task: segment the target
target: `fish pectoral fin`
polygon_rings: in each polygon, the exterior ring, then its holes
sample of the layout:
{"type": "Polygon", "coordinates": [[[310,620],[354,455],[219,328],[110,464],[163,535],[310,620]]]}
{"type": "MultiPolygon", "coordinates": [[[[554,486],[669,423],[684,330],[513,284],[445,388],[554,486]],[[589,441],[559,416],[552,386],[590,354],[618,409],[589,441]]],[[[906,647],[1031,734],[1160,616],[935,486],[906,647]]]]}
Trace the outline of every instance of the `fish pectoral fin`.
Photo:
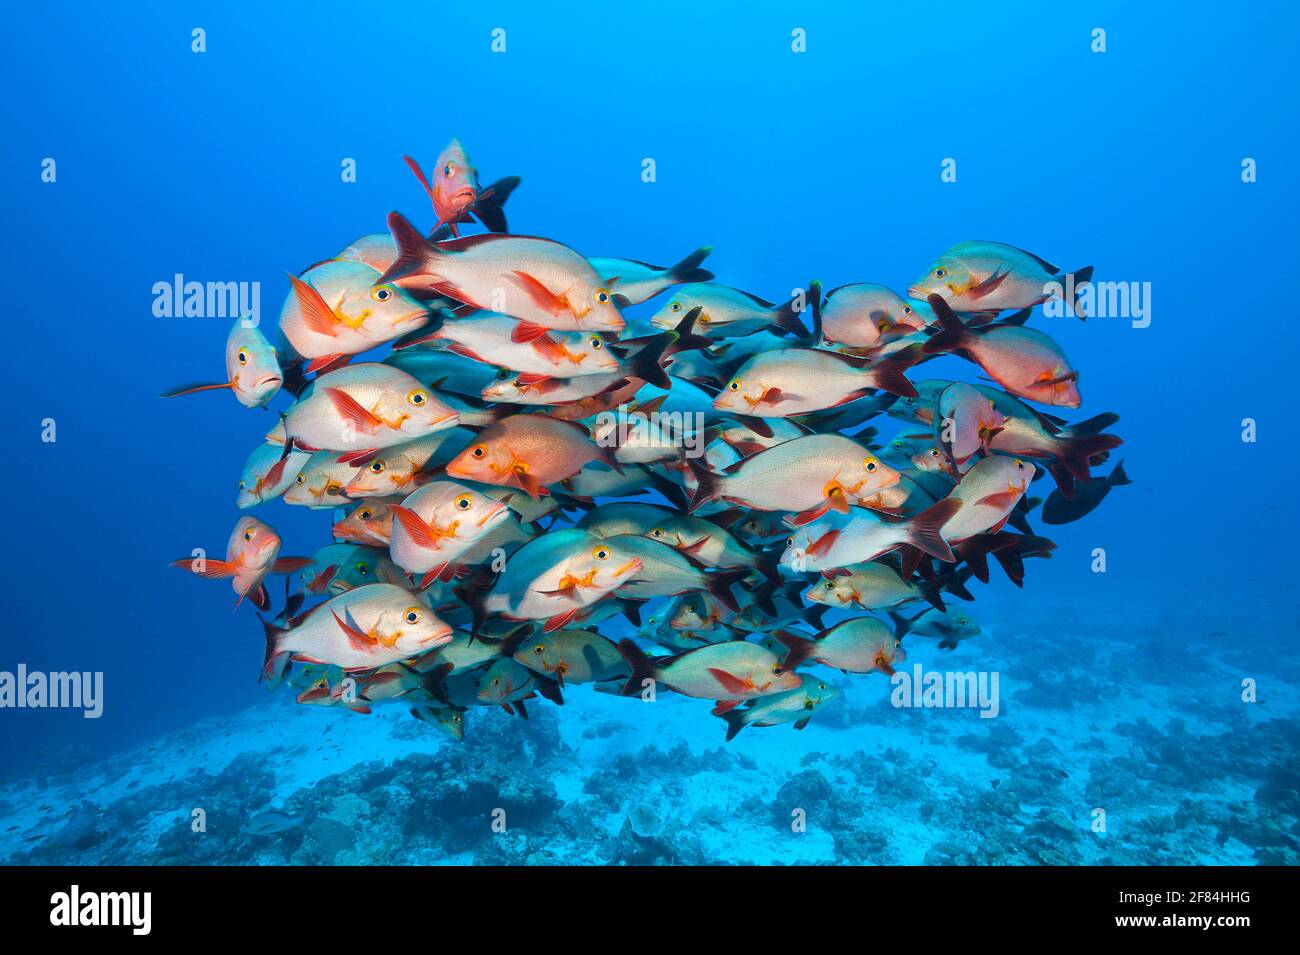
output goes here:
{"type": "Polygon", "coordinates": [[[343,366],[349,362],[352,356],[350,354],[336,353],[316,357],[309,362],[305,370],[309,373],[322,374],[343,366]]]}
{"type": "Polygon", "coordinates": [[[238,570],[238,566],[233,562],[228,561],[188,557],[179,559],[173,561],[171,566],[186,570],[208,579],[223,579],[234,576],[238,570]]]}
{"type": "Polygon", "coordinates": [[[518,464],[511,469],[520,487],[533,499],[537,500],[549,493],[547,488],[540,483],[535,476],[528,472],[525,466],[518,464]]]}
{"type": "MultiPolygon", "coordinates": [[[[547,338],[551,329],[545,326],[525,320],[521,320],[516,324],[511,333],[511,341],[516,344],[535,343],[547,338]]],[[[535,346],[542,351],[546,346],[544,341],[541,345],[535,346]]],[[[549,339],[550,343],[558,347],[553,339],[549,339]]]]}
{"type": "Polygon", "coordinates": [[[727,671],[717,668],[708,668],[708,671],[723,688],[727,692],[731,694],[742,695],[752,691],[752,685],[746,681],[742,681],[727,671]]]}
{"type": "Polygon", "coordinates": [[[346,392],[338,388],[326,387],[325,393],[339,414],[346,420],[353,424],[357,429],[366,433],[376,432],[384,424],[380,418],[364,407],[346,392]]]}
{"type": "Polygon", "coordinates": [[[543,628],[543,632],[549,633],[562,628],[577,614],[578,610],[574,608],[562,614],[551,617],[546,622],[543,628]]]}
{"type": "Polygon", "coordinates": [[[339,321],[336,315],[314,287],[291,273],[287,273],[305,325],[314,332],[336,338],[339,321]]]}
{"type": "Polygon", "coordinates": [[[278,574],[290,573],[312,564],[312,559],[304,557],[286,557],[275,560],[270,572],[278,574]]]}
{"type": "Polygon", "coordinates": [[[428,549],[437,549],[440,545],[440,540],[435,534],[431,525],[423,520],[420,516],[410,509],[400,505],[390,505],[390,510],[395,518],[417,547],[428,549]]]}
{"type": "Polygon", "coordinates": [[[1009,507],[1015,504],[1019,499],[1021,492],[1009,490],[1003,490],[985,496],[977,500],[976,504],[989,506],[999,508],[1009,507]]]}
{"type": "Polygon", "coordinates": [[[539,308],[552,314],[557,315],[572,312],[567,296],[557,294],[551,291],[536,277],[526,272],[516,270],[509,273],[517,285],[532,301],[539,308]]]}
{"type": "Polygon", "coordinates": [[[991,293],[999,287],[1009,274],[1009,270],[996,271],[985,279],[967,289],[967,295],[976,299],[984,297],[991,293]]]}
{"type": "Polygon", "coordinates": [[[372,650],[376,642],[371,636],[361,631],[349,621],[339,617],[337,612],[331,609],[331,614],[348,638],[350,644],[356,649],[368,652],[372,650]]]}
{"type": "Polygon", "coordinates": [[[840,530],[830,530],[824,534],[809,546],[806,552],[809,556],[819,557],[828,553],[833,545],[840,535],[840,530]]]}
{"type": "Polygon", "coordinates": [[[775,405],[785,401],[798,401],[803,400],[803,396],[785,391],[783,389],[775,387],[766,388],[759,399],[759,403],[775,405]]]}
{"type": "Polygon", "coordinates": [[[833,505],[832,499],[828,498],[814,507],[790,516],[788,522],[797,528],[814,521],[829,511],[833,505]]]}
{"type": "Polygon", "coordinates": [[[794,730],[803,730],[807,726],[810,721],[811,717],[806,717],[799,720],[794,723],[794,730]]]}

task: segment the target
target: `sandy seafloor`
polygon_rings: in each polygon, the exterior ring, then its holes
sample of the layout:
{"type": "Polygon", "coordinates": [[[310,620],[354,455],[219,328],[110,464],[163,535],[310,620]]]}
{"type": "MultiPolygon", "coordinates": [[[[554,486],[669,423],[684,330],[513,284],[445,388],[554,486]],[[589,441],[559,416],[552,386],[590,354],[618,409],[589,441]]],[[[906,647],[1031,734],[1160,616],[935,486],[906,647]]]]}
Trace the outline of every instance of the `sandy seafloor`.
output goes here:
{"type": "Polygon", "coordinates": [[[44,775],[0,787],[0,859],[7,863],[319,864],[568,863],[1141,864],[1300,863],[1300,666],[1294,609],[1226,606],[1220,620],[1189,608],[1136,603],[1102,622],[1082,607],[1022,598],[1014,608],[977,604],[986,633],[948,653],[931,641],[911,641],[908,665],[1000,671],[1001,716],[981,720],[975,710],[895,710],[885,676],[825,674],[846,693],[800,733],[787,726],[745,729],[730,745],[707,703],[662,693],[654,704],[569,687],[563,708],[533,700],[527,723],[493,708],[472,711],[463,743],[411,718],[401,703],[378,706],[371,716],[294,704],[287,688],[232,718],[212,719],[95,763],[71,759],[44,775]],[[303,822],[270,837],[239,834],[245,820],[270,808],[303,822]],[[656,807],[662,829],[656,837],[636,834],[627,813],[638,804],[656,807]],[[1258,680],[1258,703],[1242,702],[1241,679],[1258,680]],[[206,811],[206,833],[191,830],[195,807],[206,811]],[[806,832],[791,831],[792,810],[806,812],[806,832]],[[505,832],[493,832],[492,812],[505,809],[505,832]],[[1105,832],[1093,832],[1094,809],[1105,810],[1105,832]]]}

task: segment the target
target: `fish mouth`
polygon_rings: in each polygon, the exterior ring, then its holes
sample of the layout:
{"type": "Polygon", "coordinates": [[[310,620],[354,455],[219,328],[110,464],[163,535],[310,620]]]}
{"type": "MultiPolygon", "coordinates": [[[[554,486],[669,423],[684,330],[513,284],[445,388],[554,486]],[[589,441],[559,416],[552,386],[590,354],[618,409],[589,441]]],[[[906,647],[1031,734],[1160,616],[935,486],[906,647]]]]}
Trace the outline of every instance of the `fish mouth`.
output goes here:
{"type": "Polygon", "coordinates": [[[282,384],[282,376],[275,374],[268,374],[256,380],[253,385],[255,389],[274,384],[277,387],[282,384]]]}
{"type": "Polygon", "coordinates": [[[449,421],[453,422],[459,420],[459,411],[452,410],[450,413],[440,415],[434,418],[430,419],[430,426],[435,428],[449,421]]]}
{"type": "Polygon", "coordinates": [[[494,522],[504,516],[504,513],[507,509],[507,505],[498,501],[497,504],[492,508],[477,522],[477,526],[481,528],[490,522],[494,522]]]}
{"type": "Polygon", "coordinates": [[[400,317],[393,322],[393,327],[396,328],[415,320],[427,317],[429,313],[423,309],[418,309],[400,317]]]}

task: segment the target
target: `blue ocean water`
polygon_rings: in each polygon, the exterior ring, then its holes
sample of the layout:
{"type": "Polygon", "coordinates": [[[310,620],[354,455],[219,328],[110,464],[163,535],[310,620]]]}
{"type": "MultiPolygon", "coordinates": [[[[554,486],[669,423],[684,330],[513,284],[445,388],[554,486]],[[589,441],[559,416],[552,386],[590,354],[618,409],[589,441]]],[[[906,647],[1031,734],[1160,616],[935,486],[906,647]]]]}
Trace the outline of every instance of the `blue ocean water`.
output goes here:
{"type": "MultiPolygon", "coordinates": [[[[1051,6],[785,4],[438,8],[324,3],[300,9],[221,4],[22,8],[10,12],[3,44],[5,249],[16,294],[3,406],[15,480],[7,517],[6,613],[0,670],[102,671],[104,712],[0,709],[0,853],[29,861],[388,861],[1295,862],[1298,686],[1292,385],[1297,335],[1286,286],[1297,251],[1297,182],[1285,166],[1297,144],[1295,9],[1287,3],[1051,6]],[[902,291],[945,249],[966,238],[1010,242],[1068,268],[1095,264],[1097,278],[1149,287],[1150,319],[1030,320],[1055,335],[1081,373],[1082,417],[1115,410],[1131,484],[1081,522],[1043,531],[1058,544],[1052,560],[1031,562],[1023,591],[996,577],[971,607],[986,632],[949,653],[924,643],[912,658],[928,666],[1001,672],[1002,714],[893,709],[884,677],[829,674],[846,695],[806,730],[753,728],[728,745],[702,702],[668,698],[653,708],[573,688],[564,707],[534,706],[529,723],[486,712],[461,747],[409,719],[401,705],[364,717],[303,707],[256,684],[263,640],[249,606],[232,615],[229,589],[168,570],[167,561],[229,536],[239,465],[276,418],[216,394],[161,402],[168,386],[221,376],[226,319],[154,317],[152,287],[173,278],[260,283],[263,316],[273,322],[293,273],[376,231],[392,208],[429,227],[429,206],[400,156],[431,161],[453,135],[464,143],[484,179],[524,177],[506,208],[514,231],[552,237],[585,253],[668,263],[707,243],[719,280],[776,301],[808,282],[880,282],[902,291]],[[192,806],[218,806],[213,829],[286,804],[294,815],[337,824],[276,839],[187,841],[192,806]],[[400,824],[427,774],[461,778],[442,827],[400,824]],[[673,839],[629,838],[622,820],[640,803],[653,802],[673,839]],[[522,807],[506,841],[476,821],[512,798],[522,807]],[[790,833],[790,806],[807,809],[808,832],[790,833]],[[206,52],[192,52],[193,29],[206,30],[206,52]]],[[[298,554],[328,542],[329,516],[271,503],[260,510],[298,554]]]]}

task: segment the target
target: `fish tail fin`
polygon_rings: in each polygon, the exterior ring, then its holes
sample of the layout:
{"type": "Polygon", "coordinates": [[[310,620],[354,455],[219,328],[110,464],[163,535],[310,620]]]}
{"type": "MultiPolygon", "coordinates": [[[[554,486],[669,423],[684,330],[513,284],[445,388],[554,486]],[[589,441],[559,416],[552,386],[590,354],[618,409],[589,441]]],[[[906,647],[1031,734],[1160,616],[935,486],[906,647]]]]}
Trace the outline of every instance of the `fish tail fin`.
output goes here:
{"type": "Polygon", "coordinates": [[[666,332],[653,336],[628,362],[629,375],[661,389],[668,390],[672,384],[663,366],[663,361],[669,350],[679,339],[675,332],[666,332]]]}
{"type": "Polygon", "coordinates": [[[782,629],[771,630],[771,636],[787,648],[787,652],[781,664],[781,668],[787,672],[792,670],[812,656],[816,647],[815,641],[794,632],[782,629]]]}
{"type": "Polygon", "coordinates": [[[517,176],[510,176],[499,180],[483,190],[473,207],[473,212],[489,232],[498,233],[507,233],[508,229],[503,207],[505,202],[522,180],[517,176]]]}
{"type": "Polygon", "coordinates": [[[424,271],[432,249],[431,245],[411,224],[404,216],[396,212],[390,212],[387,221],[388,227],[397,247],[397,257],[387,270],[379,278],[373,285],[388,284],[424,271]]]}
{"type": "Polygon", "coordinates": [[[1094,416],[1063,429],[1064,432],[1071,436],[1078,436],[1098,433],[1120,421],[1120,416],[1113,412],[1106,412],[1094,416]]]}
{"type": "Polygon", "coordinates": [[[920,581],[917,586],[923,597],[930,605],[941,612],[946,612],[946,606],[941,595],[944,583],[943,578],[937,578],[933,581],[920,581]]]}
{"type": "Polygon", "coordinates": [[[1129,479],[1124,469],[1124,462],[1122,459],[1115,467],[1110,475],[1107,479],[1107,483],[1112,487],[1129,485],[1133,482],[1129,479]]]}
{"type": "Polygon", "coordinates": [[[1082,321],[1086,321],[1087,315],[1079,300],[1079,291],[1081,286],[1090,284],[1094,270],[1094,266],[1086,266],[1072,273],[1072,283],[1073,295],[1070,305],[1076,316],[1082,321]]]}
{"type": "Polygon", "coordinates": [[[1059,462],[1072,477],[1079,481],[1087,481],[1090,476],[1090,459],[1097,455],[1115,448],[1123,443],[1119,436],[1111,434],[1092,434],[1067,437],[1058,453],[1059,462]]]}
{"type": "Polygon", "coordinates": [[[712,253],[712,246],[704,246],[694,251],[666,270],[667,274],[676,283],[708,282],[715,278],[715,274],[706,269],[700,268],[701,263],[712,253]]]}
{"type": "Polygon", "coordinates": [[[721,569],[707,575],[706,588],[708,593],[733,612],[739,612],[739,606],[731,590],[732,585],[747,577],[749,572],[746,568],[721,569]]]}
{"type": "Polygon", "coordinates": [[[726,725],[726,742],[730,742],[747,724],[745,718],[747,710],[737,707],[718,714],[726,725]]]}
{"type": "Polygon", "coordinates": [[[912,626],[920,617],[929,612],[928,608],[922,610],[918,613],[910,618],[905,617],[901,614],[894,610],[886,611],[894,627],[894,635],[896,641],[901,641],[907,634],[911,632],[912,626]]]}
{"type": "Polygon", "coordinates": [[[647,655],[630,639],[626,638],[618,642],[618,649],[630,668],[631,672],[621,691],[621,695],[626,696],[634,695],[643,685],[645,679],[655,680],[655,674],[654,665],[647,655]]]}
{"type": "Polygon", "coordinates": [[[930,294],[926,300],[934,312],[939,325],[939,331],[925,342],[923,349],[927,355],[956,351],[969,346],[974,339],[974,335],[961,321],[942,297],[936,294],[930,294]]]}
{"type": "Polygon", "coordinates": [[[280,639],[286,631],[267,620],[259,615],[264,630],[265,644],[264,659],[259,681],[277,678],[283,670],[284,654],[279,648],[280,639]],[[276,665],[279,660],[281,665],[276,665]]]}
{"type": "Polygon", "coordinates": [[[773,588],[778,588],[784,584],[780,569],[780,559],[784,549],[783,545],[762,548],[758,551],[756,557],[756,569],[773,588]]]}
{"type": "Polygon", "coordinates": [[[446,690],[446,680],[454,668],[454,664],[447,662],[428,672],[421,675],[421,688],[437,701],[446,705],[450,705],[446,690]]]}
{"type": "Polygon", "coordinates": [[[954,563],[956,558],[951,548],[941,535],[942,528],[961,507],[960,501],[955,498],[947,497],[918,514],[909,521],[909,541],[913,546],[943,562],[954,563]]]}
{"type": "Polygon", "coordinates": [[[823,341],[822,318],[823,297],[822,292],[823,287],[821,281],[814,279],[809,284],[808,292],[811,308],[811,330],[813,347],[821,347],[823,341]]]}
{"type": "Polygon", "coordinates": [[[785,332],[797,338],[807,338],[809,334],[800,317],[800,313],[807,308],[808,295],[804,290],[800,291],[788,301],[772,310],[772,321],[775,326],[785,332]]]}
{"type": "Polygon", "coordinates": [[[916,343],[899,350],[882,359],[870,367],[869,372],[874,386],[887,392],[906,398],[918,398],[918,393],[912,382],[905,376],[905,372],[919,362],[924,356],[924,345],[916,343]]]}
{"type": "Polygon", "coordinates": [[[688,467],[696,479],[697,486],[695,491],[692,495],[687,508],[688,513],[694,511],[704,504],[715,499],[720,496],[721,484],[721,476],[710,470],[702,458],[688,458],[688,467]]]}
{"type": "Polygon", "coordinates": [[[975,599],[966,586],[966,581],[973,575],[968,567],[964,567],[957,571],[940,578],[941,587],[948,592],[964,600],[971,601],[975,599]]]}

